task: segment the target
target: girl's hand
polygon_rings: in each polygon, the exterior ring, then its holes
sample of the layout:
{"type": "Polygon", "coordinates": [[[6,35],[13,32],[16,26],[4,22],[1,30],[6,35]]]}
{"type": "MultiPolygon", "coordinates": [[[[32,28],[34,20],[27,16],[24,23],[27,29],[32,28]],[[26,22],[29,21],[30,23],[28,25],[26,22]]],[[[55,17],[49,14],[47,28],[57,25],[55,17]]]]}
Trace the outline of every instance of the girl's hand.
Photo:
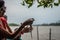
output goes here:
{"type": "Polygon", "coordinates": [[[33,29],[32,27],[25,27],[22,31],[25,33],[31,32],[33,29]]]}

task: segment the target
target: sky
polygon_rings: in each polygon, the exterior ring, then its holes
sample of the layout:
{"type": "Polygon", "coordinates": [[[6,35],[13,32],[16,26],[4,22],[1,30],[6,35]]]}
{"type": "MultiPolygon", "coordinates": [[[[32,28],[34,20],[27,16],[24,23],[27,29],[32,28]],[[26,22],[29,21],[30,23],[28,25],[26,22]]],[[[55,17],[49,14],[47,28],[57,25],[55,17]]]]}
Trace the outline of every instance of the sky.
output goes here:
{"type": "Polygon", "coordinates": [[[60,6],[56,7],[56,6],[52,8],[45,8],[41,7],[37,8],[37,2],[35,2],[33,6],[30,8],[29,8],[26,6],[22,6],[21,4],[22,0],[5,0],[5,5],[7,8],[6,13],[5,13],[8,17],[8,23],[15,23],[19,24],[24,22],[26,20],[30,18],[34,18],[35,20],[33,24],[40,24],[47,23],[58,22],[56,21],[60,20],[60,6]]]}

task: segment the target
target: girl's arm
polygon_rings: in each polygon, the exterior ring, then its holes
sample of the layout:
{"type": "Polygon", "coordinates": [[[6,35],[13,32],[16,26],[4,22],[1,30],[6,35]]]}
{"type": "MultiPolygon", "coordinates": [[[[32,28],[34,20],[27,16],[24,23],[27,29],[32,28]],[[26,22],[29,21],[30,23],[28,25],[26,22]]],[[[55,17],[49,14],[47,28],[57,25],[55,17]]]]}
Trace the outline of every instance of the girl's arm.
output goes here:
{"type": "MultiPolygon", "coordinates": [[[[33,19],[31,20],[29,19],[23,23],[16,32],[12,33],[9,33],[11,32],[4,30],[6,29],[0,28],[0,30],[3,34],[4,32],[5,37],[8,38],[12,38],[12,39],[16,37],[17,35],[21,35],[21,30],[27,25],[28,25],[32,24],[34,20],[33,19]]],[[[6,21],[6,23],[7,23],[7,22],[6,21]]]]}

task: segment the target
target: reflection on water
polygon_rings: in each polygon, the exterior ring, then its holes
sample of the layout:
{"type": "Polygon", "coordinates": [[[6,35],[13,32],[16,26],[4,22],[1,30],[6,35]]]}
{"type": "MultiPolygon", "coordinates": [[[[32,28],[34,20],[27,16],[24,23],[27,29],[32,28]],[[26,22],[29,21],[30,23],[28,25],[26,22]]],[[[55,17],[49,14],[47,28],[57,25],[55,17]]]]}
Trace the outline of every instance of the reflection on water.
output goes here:
{"type": "MultiPolygon", "coordinates": [[[[49,38],[49,28],[53,29],[52,30],[52,34],[51,37],[52,35],[52,40],[60,40],[60,26],[38,26],[39,36],[39,40],[48,40],[49,38]]],[[[32,34],[33,38],[31,39],[31,37],[30,33],[25,33],[23,36],[22,34],[22,39],[24,40],[37,40],[37,26],[33,26],[33,29],[32,34]]],[[[12,31],[13,30],[19,26],[15,26],[17,27],[11,27],[12,31]]]]}

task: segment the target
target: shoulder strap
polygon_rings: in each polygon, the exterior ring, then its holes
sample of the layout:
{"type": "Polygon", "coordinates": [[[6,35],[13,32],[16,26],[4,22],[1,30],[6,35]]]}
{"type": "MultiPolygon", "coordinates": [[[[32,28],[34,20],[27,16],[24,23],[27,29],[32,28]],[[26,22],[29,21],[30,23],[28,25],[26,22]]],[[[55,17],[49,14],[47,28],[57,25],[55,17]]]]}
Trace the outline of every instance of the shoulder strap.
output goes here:
{"type": "Polygon", "coordinates": [[[0,24],[3,28],[3,25],[1,19],[0,20],[0,24]]]}

